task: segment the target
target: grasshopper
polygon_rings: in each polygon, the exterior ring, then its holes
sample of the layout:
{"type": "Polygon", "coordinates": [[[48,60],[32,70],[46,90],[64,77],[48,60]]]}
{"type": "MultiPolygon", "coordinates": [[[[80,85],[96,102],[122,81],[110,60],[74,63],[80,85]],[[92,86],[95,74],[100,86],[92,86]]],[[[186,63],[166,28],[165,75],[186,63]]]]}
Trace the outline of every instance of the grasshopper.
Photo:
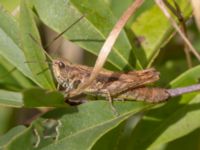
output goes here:
{"type": "MultiPolygon", "coordinates": [[[[71,98],[73,103],[75,101],[72,99],[83,94],[88,94],[96,96],[100,96],[107,97],[111,102],[113,98],[115,100],[123,99],[121,100],[127,99],[140,101],[142,100],[147,102],[154,103],[163,102],[172,97],[199,90],[200,89],[200,85],[198,84],[181,88],[171,89],[159,88],[155,87],[151,88],[145,86],[148,84],[153,83],[159,79],[159,72],[152,68],[139,71],[130,71],[126,73],[120,72],[115,72],[103,69],[99,73],[95,80],[86,88],[80,93],[76,93],[76,89],[78,89],[80,85],[82,85],[88,81],[92,72],[93,68],[91,67],[80,65],[70,63],[68,60],[62,58],[58,59],[52,60],[52,68],[54,76],[58,83],[58,89],[64,90],[65,97],[69,103],[71,98]]],[[[54,39],[48,46],[49,46],[56,40],[73,25],[82,19],[85,16],[81,16],[79,19],[56,37],[54,39]]],[[[37,43],[38,43],[33,37],[31,38],[37,43]]],[[[45,52],[47,56],[49,55],[45,52]]]]}
{"type": "MultiPolygon", "coordinates": [[[[99,73],[95,80],[85,89],[80,93],[75,93],[79,86],[88,81],[92,72],[93,68],[88,66],[73,64],[67,60],[62,58],[56,59],[52,59],[46,51],[44,51],[46,55],[52,62],[52,69],[54,76],[58,83],[58,89],[64,90],[66,101],[70,104],[79,104],[83,102],[75,101],[72,99],[84,94],[88,94],[96,96],[100,96],[107,97],[111,103],[112,99],[117,100],[130,100],[145,101],[151,103],[156,103],[163,102],[167,100],[171,97],[173,97],[192,92],[200,90],[200,84],[196,84],[189,86],[172,89],[168,89],[155,87],[151,88],[145,86],[148,84],[153,83],[159,79],[159,72],[154,69],[155,68],[146,69],[139,71],[130,71],[126,73],[120,72],[115,72],[103,69],[99,73]]],[[[38,42],[33,38],[35,37],[30,36],[37,44],[38,42]]]]}
{"type": "MultiPolygon", "coordinates": [[[[82,94],[87,94],[91,95],[107,97],[109,100],[113,98],[116,99],[128,99],[143,100],[149,102],[158,102],[166,100],[169,96],[168,92],[164,89],[160,88],[149,88],[145,87],[146,84],[153,83],[159,79],[159,73],[153,68],[149,68],[151,69],[147,69],[139,71],[131,71],[126,73],[109,71],[109,70],[102,69],[99,74],[93,82],[87,88],[83,90],[82,94]]],[[[68,60],[60,58],[53,60],[52,68],[54,76],[57,81],[60,88],[64,89],[65,97],[69,99],[79,95],[73,95],[73,97],[70,97],[70,93],[77,89],[82,83],[87,82],[91,74],[93,68],[81,65],[71,64],[68,60]]]]}
{"type": "MultiPolygon", "coordinates": [[[[158,88],[148,88],[144,86],[148,84],[153,83],[159,79],[159,72],[152,68],[139,71],[130,71],[126,73],[119,72],[115,72],[103,69],[99,73],[99,74],[93,82],[87,88],[83,90],[81,94],[76,94],[74,91],[79,88],[80,85],[88,81],[92,72],[93,68],[88,66],[73,64],[67,60],[62,58],[58,59],[52,59],[44,49],[46,55],[52,62],[52,69],[54,76],[58,83],[58,90],[60,89],[64,90],[64,94],[67,101],[70,103],[69,100],[82,94],[87,94],[96,96],[100,96],[107,97],[109,101],[123,99],[121,100],[128,99],[143,100],[151,103],[164,101],[170,97],[170,96],[166,89],[158,88]]],[[[65,32],[70,28],[68,28],[57,36],[47,47],[49,46],[65,32]]],[[[40,46],[39,42],[30,34],[31,39],[40,46]]],[[[84,16],[81,16],[76,22],[80,21],[84,16]]]]}

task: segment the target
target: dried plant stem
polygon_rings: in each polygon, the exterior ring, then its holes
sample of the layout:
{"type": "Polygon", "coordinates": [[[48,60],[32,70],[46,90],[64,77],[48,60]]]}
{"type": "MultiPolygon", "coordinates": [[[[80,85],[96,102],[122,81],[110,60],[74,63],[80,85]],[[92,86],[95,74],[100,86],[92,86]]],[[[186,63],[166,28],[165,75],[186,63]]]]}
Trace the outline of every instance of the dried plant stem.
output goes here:
{"type": "MultiPolygon", "coordinates": [[[[185,45],[184,43],[184,50],[185,54],[188,67],[188,68],[192,68],[193,64],[192,66],[192,61],[190,53],[189,48],[186,43],[185,45]]],[[[183,28],[183,33],[184,33],[186,37],[188,37],[187,34],[184,30],[183,28]]]]}
{"type": "Polygon", "coordinates": [[[196,49],[195,49],[191,43],[181,30],[174,19],[172,18],[165,5],[163,1],[164,0],[155,0],[155,1],[160,8],[163,12],[164,14],[168,19],[172,25],[180,35],[181,37],[187,45],[192,53],[194,54],[196,58],[200,61],[200,56],[196,49]]]}
{"type": "MultiPolygon", "coordinates": [[[[189,49],[187,45],[185,43],[184,45],[184,50],[187,63],[188,67],[188,68],[192,68],[193,64],[192,66],[192,61],[189,49]]],[[[183,33],[184,33],[186,37],[188,37],[186,33],[183,31],[183,33]]]]}
{"type": "MultiPolygon", "coordinates": [[[[166,0],[164,0],[165,5],[166,5],[177,18],[180,23],[180,27],[182,28],[180,28],[184,35],[188,38],[187,30],[184,17],[183,16],[181,10],[179,6],[176,2],[177,1],[173,0],[174,4],[176,8],[176,9],[166,0]]],[[[184,52],[186,57],[187,65],[188,63],[188,68],[191,68],[192,66],[192,61],[189,49],[186,43],[184,43],[184,52]]]]}
{"type": "MultiPolygon", "coordinates": [[[[181,10],[179,6],[176,2],[177,1],[173,0],[174,3],[176,7],[177,12],[179,15],[178,19],[180,23],[181,29],[183,33],[186,37],[188,40],[188,37],[186,25],[185,19],[181,12],[181,10]]],[[[192,68],[192,61],[189,48],[185,42],[184,44],[184,51],[186,56],[186,60],[188,65],[188,68],[192,68]]]]}
{"type": "Polygon", "coordinates": [[[193,12],[196,23],[199,30],[200,32],[200,8],[199,10],[200,4],[200,0],[190,0],[193,8],[193,12]]]}
{"type": "Polygon", "coordinates": [[[91,74],[90,79],[86,82],[88,83],[84,83],[73,93],[79,93],[88,86],[89,86],[96,77],[106,61],[107,58],[110,52],[111,51],[114,44],[121,31],[128,20],[137,9],[138,8],[140,7],[144,0],[136,0],[131,4],[133,5],[129,6],[127,10],[126,10],[118,21],[113,28],[101,49],[97,59],[93,70],[91,74]]]}

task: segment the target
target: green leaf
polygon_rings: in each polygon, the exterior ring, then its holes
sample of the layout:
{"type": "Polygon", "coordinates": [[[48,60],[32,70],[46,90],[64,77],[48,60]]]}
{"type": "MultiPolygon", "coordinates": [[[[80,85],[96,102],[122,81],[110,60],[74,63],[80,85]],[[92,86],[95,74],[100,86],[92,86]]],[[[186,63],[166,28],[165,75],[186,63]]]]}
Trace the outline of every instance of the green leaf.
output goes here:
{"type": "Polygon", "coordinates": [[[8,14],[1,8],[0,11],[0,51],[0,55],[1,55],[9,62],[25,75],[25,76],[29,78],[35,82],[34,78],[31,72],[26,63],[24,63],[26,60],[23,51],[21,50],[19,38],[19,30],[17,22],[8,14]]]}
{"type": "Polygon", "coordinates": [[[73,150],[76,149],[80,149],[84,150],[87,149],[91,149],[98,139],[106,133],[117,126],[122,122],[132,115],[144,109],[148,105],[144,105],[144,103],[130,102],[125,103],[121,102],[116,102],[114,106],[119,114],[118,116],[113,112],[109,103],[104,101],[100,101],[96,102],[91,102],[81,105],[77,107],[73,107],[66,109],[59,109],[46,114],[43,118],[57,118],[61,117],[59,120],[60,124],[58,132],[58,140],[41,149],[49,149],[47,150],[56,149],[65,149],[66,147],[73,150]]]}
{"type": "Polygon", "coordinates": [[[34,78],[37,82],[37,84],[41,87],[49,89],[55,89],[55,87],[52,76],[51,74],[47,63],[45,63],[46,58],[43,52],[42,53],[42,48],[40,47],[38,43],[31,38],[31,36],[35,38],[35,40],[40,41],[39,33],[38,32],[34,19],[33,12],[32,12],[30,7],[28,4],[27,0],[23,0],[21,1],[20,14],[20,31],[22,42],[22,44],[25,55],[27,61],[35,61],[39,63],[30,63],[28,64],[30,68],[34,78]]]}
{"type": "Polygon", "coordinates": [[[27,88],[33,87],[33,83],[29,82],[31,81],[29,80],[18,70],[17,69],[16,67],[11,64],[5,59],[1,56],[0,57],[0,80],[1,78],[0,82],[3,86],[10,87],[16,89],[21,89],[22,87],[27,88]]]}
{"type": "Polygon", "coordinates": [[[14,136],[18,134],[25,129],[27,128],[24,126],[18,126],[12,129],[8,132],[2,137],[0,139],[0,146],[2,149],[3,145],[4,145],[8,142],[9,142],[10,139],[14,136]]]}
{"type": "MultiPolygon", "coordinates": [[[[120,140],[123,133],[124,132],[125,124],[126,121],[123,122],[115,128],[108,132],[98,140],[92,148],[94,150],[103,150],[101,149],[106,150],[117,149],[118,147],[118,150],[120,146],[119,141],[120,140]]],[[[123,149],[125,146],[126,145],[123,145],[123,149]]]]}
{"type": "Polygon", "coordinates": [[[200,128],[196,130],[185,136],[171,142],[166,146],[165,150],[176,150],[180,149],[182,150],[186,150],[190,149],[197,150],[199,149],[199,143],[200,133],[199,135],[200,131],[200,128]]]}
{"type": "Polygon", "coordinates": [[[133,129],[139,121],[141,118],[141,113],[134,115],[123,122],[118,126],[112,130],[107,133],[98,140],[95,144],[93,148],[93,150],[102,150],[100,149],[107,150],[112,150],[110,149],[116,150],[127,149],[127,145],[128,141],[132,141],[133,140],[130,136],[133,129]]]}
{"type": "Polygon", "coordinates": [[[1,94],[0,101],[0,105],[11,107],[21,107],[23,106],[22,95],[21,93],[8,91],[4,90],[0,90],[0,96],[1,94]]]}
{"type": "Polygon", "coordinates": [[[133,1],[131,0],[124,0],[122,4],[121,0],[107,0],[113,13],[116,15],[114,16],[120,17],[123,13],[128,7],[129,6],[130,6],[133,1]]]}
{"type": "Polygon", "coordinates": [[[0,0],[0,2],[5,8],[11,12],[13,11],[18,7],[19,3],[20,0],[0,0]]]}
{"type": "MultiPolygon", "coordinates": [[[[135,37],[136,46],[134,50],[135,53],[141,64],[142,63],[144,67],[145,66],[149,65],[155,58],[159,52],[162,47],[171,39],[173,31],[174,31],[169,21],[164,15],[158,6],[152,1],[145,1],[145,2],[143,7],[147,7],[145,11],[140,12],[134,21],[133,21],[131,29],[135,37]]],[[[182,11],[185,18],[187,19],[192,13],[192,9],[191,9],[189,1],[185,2],[185,0],[179,0],[178,3],[182,11]]],[[[142,6],[140,9],[143,9],[142,6]]]]}
{"type": "Polygon", "coordinates": [[[198,95],[192,99],[189,103],[182,108],[179,109],[175,112],[171,116],[166,119],[164,123],[157,128],[157,132],[156,130],[152,135],[156,136],[159,131],[163,131],[161,135],[157,136],[156,140],[150,145],[149,149],[154,149],[158,146],[165,143],[172,141],[178,138],[186,135],[191,132],[200,127],[200,123],[198,119],[197,119],[200,115],[200,95],[198,95]],[[167,128],[165,127],[168,126],[167,128]]]}
{"type": "Polygon", "coordinates": [[[52,107],[66,107],[67,105],[64,101],[64,95],[59,92],[55,91],[48,91],[43,89],[39,89],[35,88],[37,89],[30,89],[23,92],[23,97],[24,105],[27,107],[43,107],[47,106],[52,107]]]}
{"type": "Polygon", "coordinates": [[[170,83],[170,86],[174,88],[175,87],[186,86],[198,83],[199,82],[200,74],[199,76],[200,70],[200,66],[195,66],[197,67],[194,67],[191,69],[183,73],[175,79],[170,83]]]}
{"type": "MultiPolygon", "coordinates": [[[[141,120],[133,131],[131,138],[136,139],[128,143],[130,149],[154,149],[159,147],[159,146],[167,143],[183,136],[191,132],[200,127],[200,123],[197,118],[200,114],[200,96],[197,92],[195,93],[186,94],[180,97],[175,98],[171,98],[167,103],[163,105],[159,105],[153,109],[146,113],[142,120],[141,120]],[[145,134],[141,134],[142,130],[145,134]]],[[[196,83],[197,79],[199,78],[200,70],[200,65],[194,68],[187,71],[170,83],[171,87],[184,86],[196,83]]]]}
{"type": "Polygon", "coordinates": [[[9,130],[11,125],[10,121],[12,120],[13,114],[13,108],[11,108],[0,106],[0,123],[1,121],[0,128],[0,135],[2,135],[9,130]]]}
{"type": "MultiPolygon", "coordinates": [[[[60,34],[62,32],[84,14],[85,16],[81,21],[76,24],[68,31],[63,36],[67,38],[77,44],[81,47],[96,55],[97,55],[104,41],[115,24],[117,20],[110,9],[107,3],[103,1],[99,0],[93,1],[71,0],[66,1],[54,0],[35,0],[35,7],[38,14],[42,21],[48,26],[60,34]]],[[[109,56],[108,61],[117,68],[120,69],[128,68],[131,69],[135,66],[135,61],[133,52],[130,44],[124,31],[122,31],[110,55],[109,56]]]]}
{"type": "Polygon", "coordinates": [[[18,126],[12,129],[6,134],[4,136],[0,138],[0,149],[5,150],[5,149],[8,150],[16,150],[16,148],[18,149],[25,150],[29,150],[33,149],[32,136],[31,127],[27,128],[24,126],[18,126]]]}

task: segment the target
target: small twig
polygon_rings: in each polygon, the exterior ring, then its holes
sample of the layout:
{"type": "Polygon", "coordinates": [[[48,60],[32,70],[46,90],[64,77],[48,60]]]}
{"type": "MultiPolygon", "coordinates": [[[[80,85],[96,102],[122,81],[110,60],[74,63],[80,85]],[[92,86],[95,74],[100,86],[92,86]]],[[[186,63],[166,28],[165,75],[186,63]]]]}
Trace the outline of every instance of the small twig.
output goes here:
{"type": "Polygon", "coordinates": [[[195,49],[191,43],[181,30],[178,26],[175,20],[172,18],[165,5],[163,2],[163,0],[155,0],[155,1],[160,8],[164,14],[168,19],[172,25],[180,35],[181,37],[187,45],[192,53],[196,56],[196,57],[200,62],[200,56],[196,49],[195,49]]]}
{"type": "Polygon", "coordinates": [[[186,93],[188,93],[198,91],[200,90],[200,84],[195,84],[193,85],[184,87],[172,89],[168,89],[167,92],[169,93],[170,97],[173,97],[185,94],[186,93]]]}
{"type": "Polygon", "coordinates": [[[133,14],[137,9],[138,8],[141,6],[144,1],[145,0],[135,0],[132,4],[132,5],[128,7],[128,8],[123,14],[116,24],[115,25],[110,33],[101,49],[95,64],[94,68],[92,72],[89,80],[81,85],[74,93],[79,93],[91,84],[94,79],[95,79],[99,72],[102,68],[105,63],[108,56],[111,51],[114,44],[121,31],[128,20],[133,14]]]}
{"type": "MultiPolygon", "coordinates": [[[[174,4],[176,8],[176,9],[166,0],[164,0],[165,5],[169,8],[178,19],[178,20],[180,23],[181,30],[188,39],[188,37],[187,30],[184,17],[183,16],[181,10],[179,6],[176,2],[177,1],[173,0],[174,4]]],[[[188,68],[191,68],[192,66],[192,61],[189,49],[186,43],[184,43],[184,50],[186,58],[187,64],[188,64],[188,68]]]]}

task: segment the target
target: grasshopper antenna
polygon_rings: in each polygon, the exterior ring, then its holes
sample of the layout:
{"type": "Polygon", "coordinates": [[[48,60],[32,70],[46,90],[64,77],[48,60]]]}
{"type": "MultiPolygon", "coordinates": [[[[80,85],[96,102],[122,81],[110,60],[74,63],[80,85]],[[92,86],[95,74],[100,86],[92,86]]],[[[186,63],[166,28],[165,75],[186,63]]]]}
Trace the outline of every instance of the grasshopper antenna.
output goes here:
{"type": "Polygon", "coordinates": [[[34,42],[38,45],[39,45],[39,48],[40,46],[43,50],[46,56],[53,62],[53,60],[49,54],[44,50],[40,44],[32,35],[33,34],[29,34],[29,35],[34,42]]]}
{"type": "Polygon", "coordinates": [[[54,38],[50,43],[45,46],[45,49],[47,49],[58,39],[66,32],[73,26],[76,24],[86,16],[84,15],[83,15],[79,18],[68,27],[54,38]]]}
{"type": "Polygon", "coordinates": [[[40,62],[45,63],[43,62],[50,64],[52,64],[52,62],[47,61],[49,60],[46,60],[42,61],[26,61],[23,63],[42,63],[40,62]]]}
{"type": "Polygon", "coordinates": [[[18,69],[15,67],[13,68],[1,76],[0,75],[0,79],[5,78],[9,75],[16,70],[18,69]]]}

